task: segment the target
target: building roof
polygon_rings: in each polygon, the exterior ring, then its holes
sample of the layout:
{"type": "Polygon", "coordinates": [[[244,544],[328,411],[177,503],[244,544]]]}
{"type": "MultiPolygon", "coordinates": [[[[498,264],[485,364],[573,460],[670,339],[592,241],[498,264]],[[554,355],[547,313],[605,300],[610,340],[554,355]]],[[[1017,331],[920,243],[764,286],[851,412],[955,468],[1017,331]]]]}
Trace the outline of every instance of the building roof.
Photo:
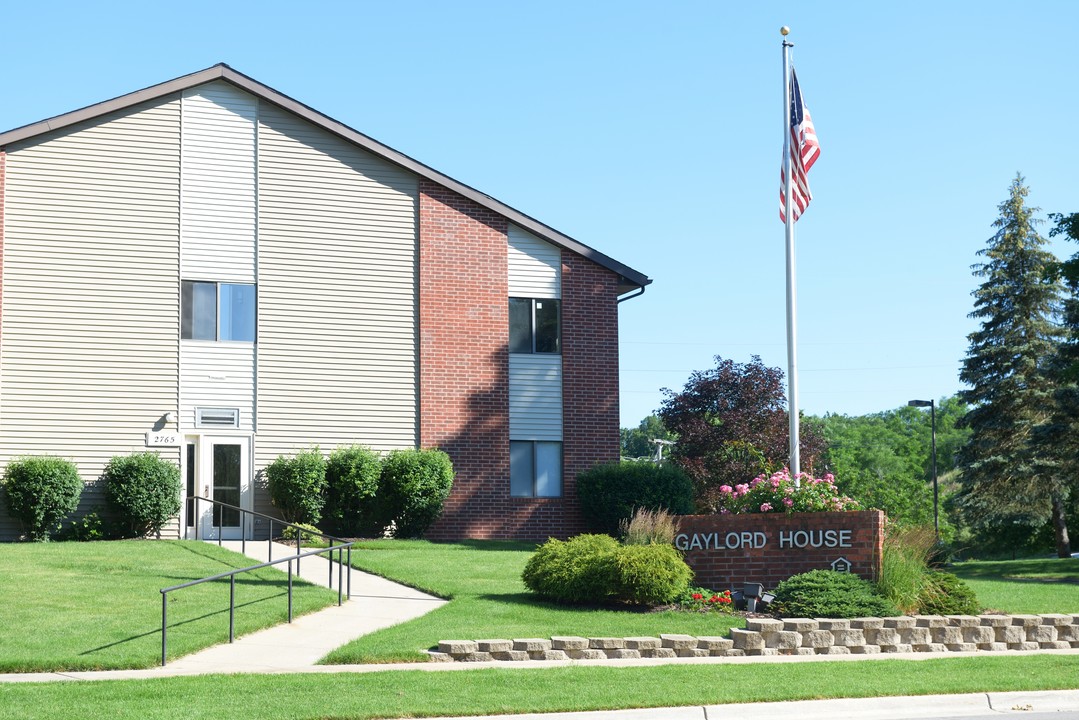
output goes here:
{"type": "Polygon", "coordinates": [[[209,68],[61,115],[0,133],[0,148],[107,114],[217,80],[226,81],[251,94],[293,113],[362,148],[397,165],[454,191],[484,207],[503,215],[513,223],[554,244],[579,254],[619,275],[621,293],[641,288],[653,282],[647,276],[499,201],[365,135],[235,70],[223,62],[209,68]]]}

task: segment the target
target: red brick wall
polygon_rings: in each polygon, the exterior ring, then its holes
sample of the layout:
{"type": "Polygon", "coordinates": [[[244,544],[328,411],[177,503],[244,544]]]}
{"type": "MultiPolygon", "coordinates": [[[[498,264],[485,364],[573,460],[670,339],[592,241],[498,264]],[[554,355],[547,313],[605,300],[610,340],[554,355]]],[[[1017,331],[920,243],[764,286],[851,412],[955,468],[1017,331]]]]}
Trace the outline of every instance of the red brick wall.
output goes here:
{"type": "Polygon", "coordinates": [[[426,535],[431,539],[489,538],[542,540],[551,536],[566,537],[584,530],[576,499],[574,475],[598,460],[618,459],[617,276],[576,254],[563,252],[564,490],[561,498],[514,498],[509,495],[508,290],[507,269],[507,219],[429,181],[420,180],[419,308],[420,338],[420,445],[444,449],[452,458],[457,478],[441,517],[426,535]]]}
{"type": "Polygon", "coordinates": [[[718,542],[720,549],[695,548],[686,550],[686,560],[695,573],[695,582],[711,589],[741,589],[743,582],[760,582],[770,589],[789,576],[815,569],[830,569],[833,561],[842,556],[852,563],[851,572],[870,580],[875,579],[880,567],[883,538],[884,514],[880,511],[789,514],[702,515],[681,517],[678,545],[683,548],[694,536],[711,535],[713,548],[718,542]],[[824,544],[829,540],[839,540],[839,530],[850,531],[850,547],[781,547],[781,533],[800,544],[824,544]],[[821,535],[836,530],[836,536],[821,535]]]}

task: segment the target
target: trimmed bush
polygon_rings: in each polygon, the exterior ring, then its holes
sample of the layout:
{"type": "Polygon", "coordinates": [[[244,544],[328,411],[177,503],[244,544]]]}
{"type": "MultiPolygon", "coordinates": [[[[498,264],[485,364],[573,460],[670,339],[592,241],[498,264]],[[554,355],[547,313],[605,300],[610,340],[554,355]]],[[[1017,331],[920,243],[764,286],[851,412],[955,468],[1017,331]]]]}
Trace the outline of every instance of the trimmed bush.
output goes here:
{"type": "Polygon", "coordinates": [[[542,545],[527,561],[521,578],[529,589],[546,598],[563,603],[600,603],[609,600],[614,582],[614,567],[613,558],[620,548],[619,542],[607,535],[583,534],[566,541],[551,539],[542,545]]]}
{"type": "Polygon", "coordinates": [[[931,571],[926,574],[926,583],[919,601],[919,612],[923,614],[944,615],[977,615],[981,610],[974,591],[965,583],[953,574],[941,571],[931,571]]]}
{"type": "Polygon", "coordinates": [[[421,537],[442,512],[443,504],[453,486],[454,473],[451,460],[447,454],[437,449],[421,449],[417,450],[397,450],[392,452],[383,460],[376,503],[376,519],[383,528],[393,523],[392,535],[397,538],[410,538],[421,537]]]}
{"type": "Polygon", "coordinates": [[[851,573],[842,573],[830,570],[815,570],[793,576],[780,583],[775,590],[775,599],[770,607],[779,615],[786,617],[850,618],[872,616],[885,617],[899,614],[894,606],[875,592],[872,584],[851,573]]]}
{"type": "Polygon", "coordinates": [[[597,465],[578,475],[576,485],[582,513],[596,530],[612,535],[618,534],[620,522],[629,520],[638,508],[653,510],[663,509],[673,514],[687,514],[693,512],[694,506],[692,481],[681,469],[671,464],[657,464],[645,462],[628,462],[597,465]]]}
{"type": "Polygon", "coordinates": [[[129,537],[142,537],[159,532],[162,526],[179,513],[181,484],[179,468],[151,451],[122,456],[115,456],[108,463],[102,476],[105,487],[105,497],[110,510],[118,517],[120,525],[129,537]]]}
{"type": "Polygon", "coordinates": [[[347,447],[339,447],[331,453],[326,464],[326,497],[323,512],[323,522],[331,533],[341,536],[355,537],[364,534],[370,534],[374,524],[373,515],[374,499],[379,486],[381,469],[379,456],[373,451],[363,446],[354,445],[347,447]]]}
{"type": "Polygon", "coordinates": [[[673,602],[688,586],[693,574],[678,552],[670,545],[641,545],[623,546],[609,536],[585,534],[564,542],[552,539],[543,544],[526,564],[522,578],[527,587],[541,596],[558,602],[591,604],[618,601],[641,605],[647,605],[673,602]]]}
{"type": "Polygon", "coordinates": [[[272,504],[280,510],[283,517],[287,522],[301,524],[317,525],[320,520],[325,500],[326,478],[326,462],[318,448],[314,447],[308,450],[302,451],[291,457],[280,455],[265,469],[270,497],[272,504]]]}
{"type": "Polygon", "coordinates": [[[614,555],[614,585],[611,592],[615,599],[634,604],[649,605],[674,602],[688,586],[693,574],[682,558],[681,554],[671,545],[651,544],[621,546],[614,555]]]}
{"type": "Polygon", "coordinates": [[[48,541],[51,533],[58,529],[61,521],[77,508],[84,484],[74,463],[57,457],[45,456],[20,458],[8,464],[3,480],[7,508],[12,516],[20,520],[28,537],[35,541],[48,541]]]}
{"type": "Polygon", "coordinates": [[[295,527],[285,527],[280,537],[287,541],[296,542],[298,536],[303,546],[308,546],[318,544],[325,545],[326,541],[321,535],[321,531],[317,528],[313,526],[305,524],[300,524],[299,528],[295,527]]]}

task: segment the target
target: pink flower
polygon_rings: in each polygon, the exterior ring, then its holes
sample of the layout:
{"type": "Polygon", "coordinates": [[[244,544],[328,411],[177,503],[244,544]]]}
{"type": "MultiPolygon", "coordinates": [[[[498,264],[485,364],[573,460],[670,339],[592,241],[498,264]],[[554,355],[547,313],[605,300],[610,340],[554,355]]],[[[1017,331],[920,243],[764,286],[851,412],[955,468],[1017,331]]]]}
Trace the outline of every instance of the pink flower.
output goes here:
{"type": "Polygon", "coordinates": [[[789,497],[787,497],[783,499],[783,503],[786,507],[790,508],[793,504],[793,500],[789,497]]]}
{"type": "Polygon", "coordinates": [[[732,488],[728,485],[722,485],[719,489],[721,493],[725,494],[729,494],[733,492],[732,488]]]}
{"type": "Polygon", "coordinates": [[[723,515],[731,514],[729,509],[725,508],[721,508],[720,510],[720,514],[723,515]]]}
{"type": "Polygon", "coordinates": [[[749,490],[749,486],[745,484],[739,484],[735,486],[735,494],[740,496],[746,494],[749,490]]]}
{"type": "Polygon", "coordinates": [[[771,504],[766,502],[767,503],[763,503],[760,507],[760,511],[763,512],[769,512],[773,509],[771,504]]]}
{"type": "Polygon", "coordinates": [[[775,477],[771,478],[771,483],[772,487],[777,489],[780,487],[781,481],[779,478],[775,477]]]}

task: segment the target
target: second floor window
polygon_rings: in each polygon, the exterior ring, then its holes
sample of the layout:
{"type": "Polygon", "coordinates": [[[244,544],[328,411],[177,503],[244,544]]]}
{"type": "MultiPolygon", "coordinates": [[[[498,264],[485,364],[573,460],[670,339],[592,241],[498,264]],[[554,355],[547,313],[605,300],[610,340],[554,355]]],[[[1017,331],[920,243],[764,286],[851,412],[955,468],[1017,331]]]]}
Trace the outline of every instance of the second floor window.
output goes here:
{"type": "Polygon", "coordinates": [[[255,341],[256,305],[255,285],[194,281],[182,281],[181,296],[181,339],[250,342],[255,341]]]}
{"type": "Polygon", "coordinates": [[[509,353],[544,353],[557,354],[561,352],[560,313],[560,301],[556,299],[509,298],[510,331],[509,336],[509,353]]]}

